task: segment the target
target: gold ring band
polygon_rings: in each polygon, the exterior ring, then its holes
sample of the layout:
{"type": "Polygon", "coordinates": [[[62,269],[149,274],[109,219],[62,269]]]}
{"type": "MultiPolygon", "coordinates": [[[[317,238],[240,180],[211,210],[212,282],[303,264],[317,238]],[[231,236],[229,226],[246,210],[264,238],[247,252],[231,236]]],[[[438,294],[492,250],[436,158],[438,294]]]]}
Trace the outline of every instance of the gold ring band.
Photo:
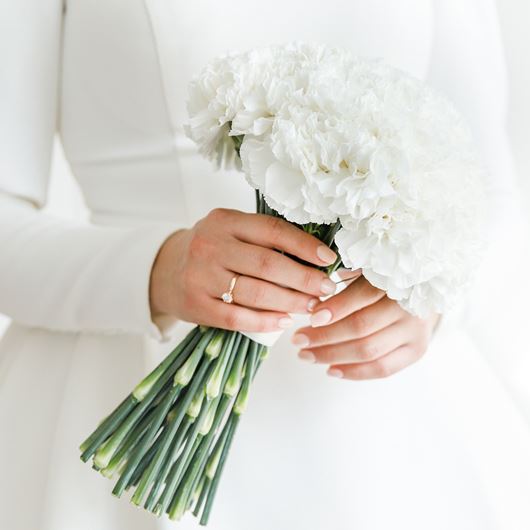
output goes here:
{"type": "Polygon", "coordinates": [[[235,287],[239,275],[235,275],[231,280],[229,286],[228,291],[224,292],[221,296],[221,300],[226,303],[230,304],[233,303],[233,291],[235,287]]]}

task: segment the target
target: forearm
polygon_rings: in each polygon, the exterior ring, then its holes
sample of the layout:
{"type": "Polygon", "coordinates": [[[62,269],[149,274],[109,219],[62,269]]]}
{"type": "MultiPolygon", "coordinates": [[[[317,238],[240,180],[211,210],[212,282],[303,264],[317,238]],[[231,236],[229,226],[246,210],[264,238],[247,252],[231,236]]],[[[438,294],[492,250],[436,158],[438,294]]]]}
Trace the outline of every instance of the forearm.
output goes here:
{"type": "Polygon", "coordinates": [[[5,195],[0,196],[0,311],[17,321],[26,325],[56,330],[73,331],[148,333],[158,337],[160,332],[152,321],[149,303],[149,282],[152,265],[162,244],[177,228],[169,224],[153,224],[133,229],[97,226],[64,221],[43,213],[25,201],[5,195]]]}

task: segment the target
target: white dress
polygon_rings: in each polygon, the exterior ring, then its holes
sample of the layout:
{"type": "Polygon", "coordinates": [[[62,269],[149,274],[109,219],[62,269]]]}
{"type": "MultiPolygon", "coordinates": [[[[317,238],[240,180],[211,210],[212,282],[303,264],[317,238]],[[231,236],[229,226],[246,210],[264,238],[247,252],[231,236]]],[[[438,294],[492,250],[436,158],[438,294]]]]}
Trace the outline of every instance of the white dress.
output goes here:
{"type": "MultiPolygon", "coordinates": [[[[326,377],[322,368],[299,363],[287,335],[281,339],[256,379],[251,400],[226,467],[210,523],[211,530],[426,530],[529,530],[530,524],[529,348],[514,335],[523,328],[505,308],[514,293],[521,296],[517,273],[520,218],[509,150],[504,130],[505,74],[494,6],[491,0],[400,1],[280,0],[257,1],[87,0],[0,0],[0,311],[14,320],[0,344],[0,529],[5,530],[147,530],[169,524],[110,496],[112,484],[79,461],[78,445],[154,363],[166,353],[191,325],[149,315],[148,276],[158,249],[173,230],[192,224],[216,205],[253,211],[253,194],[239,173],[214,173],[182,133],[188,79],[212,57],[227,50],[298,39],[345,46],[360,54],[382,57],[443,89],[469,118],[491,176],[491,228],[492,250],[463,309],[445,318],[423,360],[385,381],[347,382],[326,377]],[[57,129],[91,215],[90,224],[67,222],[40,211],[46,199],[52,137],[57,129]]],[[[196,527],[190,517],[179,528],[196,527]]]]}

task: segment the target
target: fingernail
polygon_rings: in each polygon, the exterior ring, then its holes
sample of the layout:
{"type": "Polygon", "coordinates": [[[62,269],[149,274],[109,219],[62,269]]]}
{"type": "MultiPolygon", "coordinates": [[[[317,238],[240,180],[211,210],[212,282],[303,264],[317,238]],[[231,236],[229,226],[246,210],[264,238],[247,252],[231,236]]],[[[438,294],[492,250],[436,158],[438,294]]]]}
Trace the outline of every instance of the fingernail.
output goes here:
{"type": "Polygon", "coordinates": [[[302,360],[312,363],[314,363],[316,359],[315,355],[310,351],[308,350],[302,350],[298,353],[298,357],[302,360]]]}
{"type": "Polygon", "coordinates": [[[330,294],[334,293],[336,289],[336,285],[333,281],[328,278],[327,278],[322,281],[321,286],[321,292],[324,294],[330,294]]]}
{"type": "Polygon", "coordinates": [[[279,319],[278,324],[279,327],[285,329],[291,327],[293,323],[293,319],[288,317],[284,317],[279,319]]]}
{"type": "Polygon", "coordinates": [[[308,337],[302,334],[295,334],[292,338],[291,340],[294,345],[302,347],[302,348],[309,345],[309,341],[308,337]]]}
{"type": "Polygon", "coordinates": [[[324,325],[330,322],[332,315],[331,311],[327,309],[323,309],[311,315],[310,319],[312,327],[316,327],[324,325]]]}
{"type": "Polygon", "coordinates": [[[317,304],[321,301],[320,300],[316,298],[314,298],[308,301],[307,308],[308,312],[312,312],[317,304]]]}
{"type": "Polygon", "coordinates": [[[335,368],[331,368],[327,370],[327,374],[332,377],[342,378],[344,374],[343,373],[341,370],[335,368]]]}
{"type": "Polygon", "coordinates": [[[318,245],[316,252],[319,259],[325,263],[328,264],[334,263],[337,257],[336,253],[329,248],[328,246],[324,245],[320,245],[319,247],[318,245]]]}

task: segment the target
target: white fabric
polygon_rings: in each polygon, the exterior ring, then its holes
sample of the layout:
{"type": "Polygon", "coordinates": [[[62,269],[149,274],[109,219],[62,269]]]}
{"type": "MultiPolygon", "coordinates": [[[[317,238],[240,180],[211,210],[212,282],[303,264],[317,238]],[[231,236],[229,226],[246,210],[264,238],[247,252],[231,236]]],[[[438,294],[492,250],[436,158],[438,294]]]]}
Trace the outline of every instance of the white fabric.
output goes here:
{"type": "MultiPolygon", "coordinates": [[[[361,54],[380,56],[434,83],[454,99],[473,126],[491,174],[491,252],[465,308],[444,320],[426,356],[414,366],[387,380],[353,383],[326,378],[321,369],[300,363],[284,335],[261,370],[223,478],[210,526],[214,530],[321,530],[325,528],[365,530],[527,530],[530,526],[530,438],[529,353],[524,334],[524,320],[508,310],[514,296],[521,296],[519,243],[524,235],[504,125],[506,81],[493,1],[489,0],[322,2],[315,0],[269,1],[70,0],[64,11],[61,0],[0,0],[0,311],[15,319],[0,345],[0,453],[3,458],[0,485],[0,528],[12,530],[144,530],[167,524],[110,496],[111,484],[78,460],[77,446],[101,419],[190,326],[170,321],[173,331],[149,313],[148,293],[149,271],[160,245],[177,227],[188,226],[215,206],[253,209],[253,193],[238,173],[215,173],[182,135],[187,81],[206,61],[225,50],[296,39],[344,45],[361,54]],[[90,224],[63,222],[41,212],[46,197],[52,137],[58,129],[66,155],[92,215],[90,224]]],[[[179,528],[196,526],[191,518],[179,528]]]]}

